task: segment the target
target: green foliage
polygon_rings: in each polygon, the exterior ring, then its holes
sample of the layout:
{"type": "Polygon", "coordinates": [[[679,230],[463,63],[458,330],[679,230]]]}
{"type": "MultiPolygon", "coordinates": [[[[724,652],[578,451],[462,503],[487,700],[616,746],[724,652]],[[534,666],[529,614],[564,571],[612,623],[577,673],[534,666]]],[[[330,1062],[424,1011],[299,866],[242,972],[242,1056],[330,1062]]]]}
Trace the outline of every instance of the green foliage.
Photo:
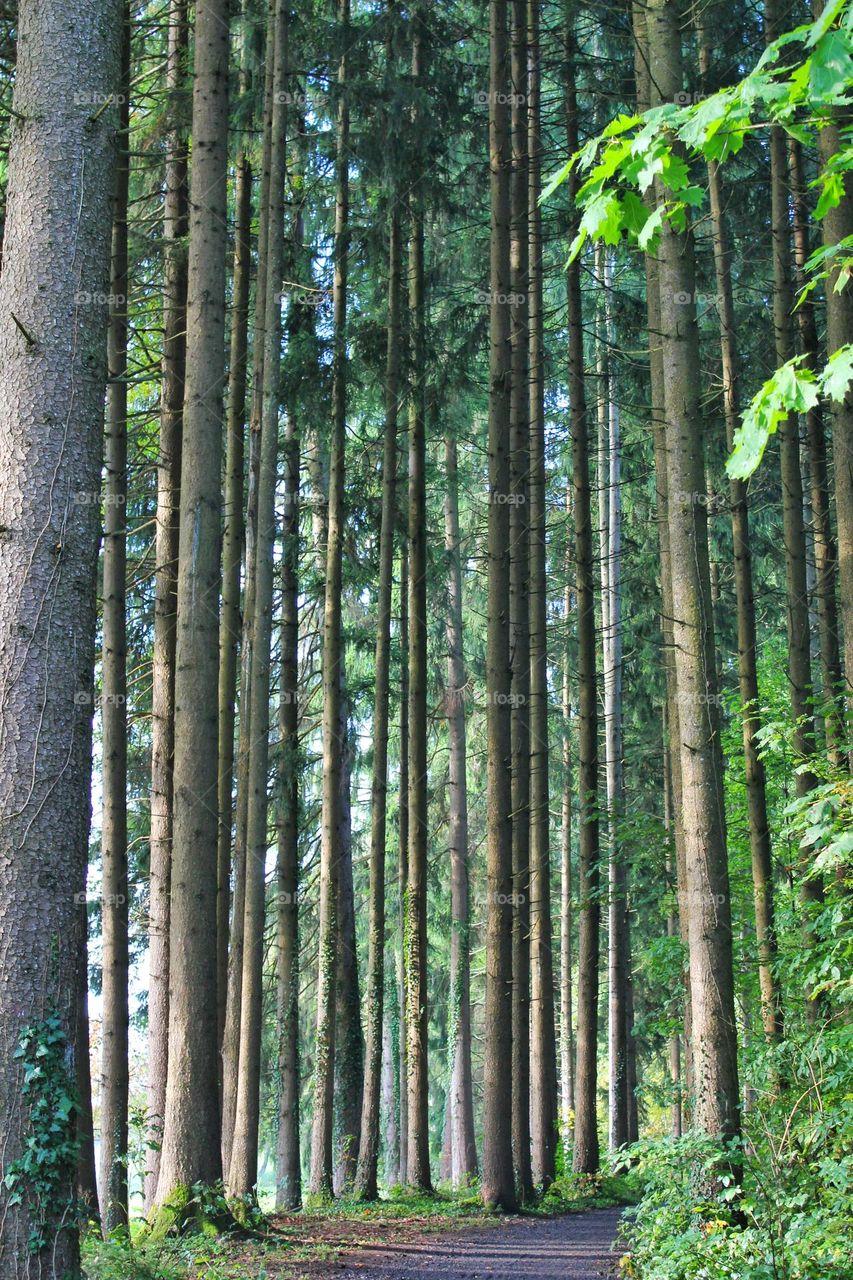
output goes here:
{"type": "Polygon", "coordinates": [[[67,1039],[58,1014],[52,1012],[41,1022],[28,1025],[23,1030],[13,1056],[22,1066],[21,1096],[28,1110],[28,1123],[23,1135],[23,1152],[10,1165],[5,1177],[9,1205],[26,1204],[32,1226],[27,1244],[30,1254],[37,1254],[44,1248],[59,1224],[68,1224],[75,1214],[75,1207],[70,1197],[77,1152],[75,1121],[76,1107],[69,1067],[67,1039]]]}
{"type": "MultiPolygon", "coordinates": [[[[748,137],[776,124],[800,141],[814,146],[820,128],[832,122],[835,110],[850,104],[853,81],[853,6],[849,0],[834,0],[815,22],[799,26],[771,43],[753,70],[737,84],[688,105],[666,102],[639,115],[620,115],[569,159],[544,190],[543,200],[553,193],[575,167],[584,178],[577,197],[582,214],[569,256],[575,258],[588,238],[616,246],[623,238],[643,252],[654,252],[665,220],[679,233],[687,228],[690,210],[703,204],[706,193],[691,170],[692,162],[723,163],[739,153],[748,137]]],[[[806,367],[802,355],[781,366],[759,389],[744,415],[727,468],[733,477],[747,478],[759,465],[769,438],[788,414],[805,412],[823,397],[842,401],[853,380],[853,350],[847,345],[834,352],[818,373],[806,367]]],[[[819,192],[816,216],[819,221],[842,201],[846,176],[853,167],[853,149],[846,141],[826,163],[812,184],[819,192]]],[[[835,291],[845,287],[853,269],[852,245],[844,243],[819,251],[809,259],[803,297],[833,271],[835,291]]]]}

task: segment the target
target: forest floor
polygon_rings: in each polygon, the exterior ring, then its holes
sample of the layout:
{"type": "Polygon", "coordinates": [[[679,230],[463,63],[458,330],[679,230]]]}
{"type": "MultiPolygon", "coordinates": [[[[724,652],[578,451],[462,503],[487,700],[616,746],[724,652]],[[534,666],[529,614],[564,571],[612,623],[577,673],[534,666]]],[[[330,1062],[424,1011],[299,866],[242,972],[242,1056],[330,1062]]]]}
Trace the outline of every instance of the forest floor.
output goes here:
{"type": "Polygon", "coordinates": [[[559,1198],[525,1215],[485,1215],[474,1196],[401,1197],[366,1206],[345,1201],[292,1215],[272,1215],[266,1231],[253,1239],[186,1237],[130,1247],[116,1239],[104,1243],[94,1231],[85,1240],[83,1252],[85,1275],[91,1280],[500,1280],[602,1280],[614,1272],[619,1255],[613,1248],[626,1195],[620,1185],[607,1186],[591,1181],[574,1200],[559,1198]]]}
{"type": "Polygon", "coordinates": [[[382,1242],[358,1249],[358,1253],[345,1253],[335,1266],[314,1274],[336,1276],[340,1280],[504,1280],[599,1280],[612,1274],[618,1262],[614,1247],[621,1208],[593,1210],[546,1219],[515,1217],[492,1221],[489,1226],[414,1238],[402,1241],[391,1235],[382,1242]]]}

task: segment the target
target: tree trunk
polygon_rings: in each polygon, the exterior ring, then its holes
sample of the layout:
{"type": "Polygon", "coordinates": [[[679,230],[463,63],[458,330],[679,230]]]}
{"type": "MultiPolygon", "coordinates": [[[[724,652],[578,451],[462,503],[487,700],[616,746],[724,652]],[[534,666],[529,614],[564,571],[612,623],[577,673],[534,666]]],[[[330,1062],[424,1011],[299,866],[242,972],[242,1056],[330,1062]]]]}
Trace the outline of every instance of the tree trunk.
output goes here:
{"type": "Polygon", "coordinates": [[[330,455],[328,521],[323,633],[323,766],[316,1055],[309,1187],[313,1196],[329,1197],[333,1188],[333,1106],[335,1047],[335,988],[338,930],[338,878],[337,867],[341,806],[342,744],[340,735],[341,715],[341,590],[345,468],[346,400],[346,338],[349,182],[349,122],[346,43],[350,18],[350,0],[337,0],[343,52],[339,63],[336,138],[336,197],[333,298],[334,329],[331,448],[330,455]]]}
{"type": "Polygon", "coordinates": [[[602,637],[605,738],[605,761],[608,828],[608,996],[609,1096],[609,1146],[613,1152],[629,1142],[629,1115],[631,1099],[628,1088],[629,1028],[628,999],[630,960],[628,930],[628,874],[624,853],[619,846],[618,826],[623,806],[621,558],[621,454],[619,407],[616,401],[615,376],[610,352],[615,348],[611,314],[612,260],[606,251],[602,253],[603,327],[600,339],[603,355],[603,394],[606,407],[605,449],[600,456],[600,499],[604,531],[601,548],[603,612],[607,618],[602,637]]]}
{"type": "MultiPolygon", "coordinates": [[[[651,421],[653,433],[658,540],[660,564],[662,659],[665,674],[667,719],[670,743],[680,742],[679,714],[674,655],[671,557],[668,516],[669,500],[664,423],[664,377],[661,339],[659,272],[657,258],[648,254],[645,260],[651,421]]],[[[670,753],[679,932],[684,952],[686,971],[683,995],[684,1047],[685,1071],[688,1087],[682,1105],[688,1107],[692,1077],[692,1012],[690,998],[688,929],[688,901],[685,842],[684,838],[680,749],[670,753]]],[[[638,110],[661,104],[660,90],[649,73],[649,37],[646,9],[638,4],[632,10],[635,51],[635,71],[638,110]]],[[[648,194],[649,207],[653,206],[654,196],[652,190],[648,194]]]]}
{"type": "Polygon", "coordinates": [[[163,341],[157,477],[154,626],[152,666],[151,797],[149,852],[147,1141],[144,1198],[146,1212],[152,1206],[157,1190],[165,1108],[168,1057],[170,892],[173,818],[174,704],[181,451],[186,342],[188,192],[186,131],[179,117],[178,96],[185,88],[188,32],[186,0],[173,0],[169,13],[166,78],[169,119],[164,184],[164,252],[163,341]]]}
{"type": "MultiPolygon", "coordinates": [[[[568,353],[572,456],[572,501],[575,531],[576,599],[578,653],[579,931],[573,1167],[576,1172],[593,1173],[599,1168],[599,1147],[596,1115],[600,907],[599,902],[598,738],[593,545],[589,464],[588,419],[584,382],[583,321],[580,285],[580,265],[577,259],[568,266],[566,276],[569,337],[568,353]]],[[[575,47],[570,5],[566,25],[567,62],[566,103],[567,141],[571,154],[577,149],[577,107],[574,68],[575,47]]],[[[569,192],[572,220],[576,219],[577,180],[573,169],[569,192]]]]}
{"type": "MultiPolygon", "coordinates": [[[[668,1043],[668,1058],[672,1099],[670,1111],[672,1137],[681,1138],[683,1131],[683,1094],[681,1076],[681,1040],[676,1030],[670,1035],[668,1043]]],[[[663,708],[662,724],[663,732],[663,824],[668,842],[671,837],[673,822],[671,755],[667,718],[667,705],[665,701],[663,708]]],[[[667,917],[666,933],[668,938],[678,937],[678,922],[676,912],[670,911],[667,917]]],[[[672,883],[673,871],[671,859],[668,854],[665,868],[668,886],[672,883]]]]}
{"type": "Polygon", "coordinates": [[[370,914],[368,930],[369,949],[366,1000],[367,1027],[361,1133],[355,1188],[358,1197],[374,1201],[378,1196],[377,1174],[380,1130],[380,1107],[384,1014],[385,881],[392,594],[393,590],[394,541],[396,522],[397,423],[400,382],[402,235],[400,213],[395,205],[389,218],[388,297],[385,418],[375,661],[375,695],[373,725],[373,764],[370,863],[370,914]]]}
{"type": "Polygon", "coordinates": [[[478,1173],[474,1125],[471,1053],[469,855],[468,834],[467,761],[465,701],[466,678],[463,633],[463,603],[458,498],[457,442],[452,436],[445,440],[445,549],[448,564],[447,667],[447,709],[449,748],[449,808],[451,883],[450,1020],[449,1048],[450,1064],[450,1113],[451,1179],[454,1187],[465,1187],[478,1173]]]}
{"type": "Polygon", "coordinates": [[[76,925],[79,942],[80,961],[77,978],[78,986],[76,1036],[76,1095],[78,1100],[77,1135],[78,1145],[76,1187],[81,1210],[86,1220],[100,1223],[100,1215],[95,1158],[90,1049],[90,1027],[88,1007],[88,914],[85,889],[80,893],[76,925]]]}
{"type": "Polygon", "coordinates": [[[351,789],[354,750],[351,735],[344,652],[341,656],[341,685],[342,691],[340,731],[342,750],[340,830],[338,845],[338,943],[336,977],[335,1012],[336,1023],[335,1042],[334,1190],[337,1195],[349,1193],[355,1176],[360,1138],[360,1128],[363,1094],[364,1049],[362,1030],[355,918],[351,789]]]}
{"type": "Polygon", "coordinates": [[[482,1195],[485,1204],[513,1211],[517,1203],[513,1169],[511,1056],[512,1048],[512,750],[510,717],[511,667],[509,639],[510,573],[509,538],[511,335],[508,297],[510,290],[510,152],[507,0],[490,0],[489,148],[491,211],[490,234],[490,366],[488,439],[489,473],[487,648],[486,652],[488,764],[487,777],[487,893],[484,1093],[483,1116],[484,1140],[482,1195]]]}
{"type": "MultiPolygon", "coordinates": [[[[813,537],[815,575],[814,598],[817,615],[825,728],[827,744],[834,761],[840,765],[844,741],[843,682],[841,663],[838,610],[836,597],[837,549],[831,521],[827,450],[823,407],[818,403],[806,413],[806,431],[810,480],[811,529],[813,537]]],[[[789,174],[793,200],[793,224],[797,295],[805,282],[805,266],[810,253],[808,230],[809,219],[802,165],[801,145],[795,138],[788,137],[789,174]]],[[[798,302],[797,311],[801,348],[812,371],[819,372],[820,350],[813,296],[809,295],[798,302]]]]}
{"type": "Polygon", "coordinates": [[[530,1106],[533,1181],[546,1188],[554,1180],[558,1120],[551,899],[548,686],[547,645],[547,581],[542,228],[539,201],[541,182],[539,0],[529,0],[527,11],[528,108],[529,348],[529,397],[530,465],[529,500],[530,551],[529,640],[530,660],[530,961],[531,965],[530,1106]]]}
{"type": "MultiPolygon", "coordinates": [[[[747,790],[747,802],[758,953],[759,980],[765,1035],[773,1041],[782,1036],[782,1009],[775,971],[777,948],[774,927],[772,849],[767,809],[765,768],[759,749],[761,718],[757,672],[757,645],[747,485],[743,480],[729,480],[737,616],[739,692],[743,706],[743,735],[747,790]]],[[[730,266],[731,256],[728,228],[724,213],[722,178],[716,161],[707,164],[720,332],[723,402],[728,451],[732,451],[739,412],[736,327],[730,266]]],[[[710,54],[706,29],[700,29],[700,69],[705,75],[710,54]]]]}
{"type": "Polygon", "coordinates": [[[108,368],[105,456],[106,487],[104,501],[102,698],[101,703],[103,812],[101,836],[102,868],[102,994],[103,1002],[100,1113],[100,1164],[103,1199],[102,1225],[105,1235],[128,1224],[128,1116],[129,1082],[128,926],[127,773],[126,575],[127,563],[127,441],[128,239],[130,44],[129,14],[123,22],[122,91],[114,199],[107,354],[108,368]]]}
{"type": "Polygon", "coordinates": [[[409,795],[408,727],[409,719],[409,659],[408,554],[407,536],[403,536],[400,554],[400,627],[401,664],[400,679],[398,855],[398,903],[399,915],[398,992],[399,1007],[397,1056],[398,1060],[399,1154],[399,1177],[402,1185],[408,1185],[408,1121],[406,1088],[407,1074],[407,1016],[405,962],[406,918],[406,898],[408,883],[409,795]]]}
{"type": "Polygon", "coordinates": [[[236,762],[236,801],[233,867],[233,886],[227,967],[227,986],[221,1047],[222,1067],[222,1160],[226,1175],[230,1168],[237,1098],[243,966],[249,796],[249,773],[252,741],[251,702],[257,557],[258,509],[266,317],[267,267],[272,131],[275,21],[276,5],[268,2],[265,29],[265,60],[263,113],[263,134],[257,245],[257,272],[254,307],[253,352],[246,513],[244,525],[244,580],[239,682],[239,719],[236,762]]]}
{"type": "Polygon", "coordinates": [[[527,76],[527,0],[511,0],[510,81],[511,90],[510,267],[511,386],[510,391],[510,647],[511,678],[513,930],[512,941],[512,1129],[516,1184],[522,1204],[533,1199],[530,1136],[530,737],[529,706],[530,682],[529,596],[530,533],[529,528],[530,407],[529,398],[529,278],[527,76]]]}
{"type": "MultiPolygon", "coordinates": [[[[407,1173],[409,1185],[426,1190],[430,1188],[428,1100],[427,913],[428,817],[427,805],[427,690],[426,501],[425,383],[426,371],[425,329],[423,197],[417,192],[412,201],[412,229],[409,250],[409,297],[412,364],[409,421],[409,724],[408,753],[409,780],[409,841],[405,936],[408,1136],[407,1173]]],[[[417,6],[412,16],[412,79],[417,86],[423,76],[426,34],[423,11],[417,6]]]]}
{"type": "MultiPolygon", "coordinates": [[[[792,412],[781,422],[779,428],[783,526],[785,557],[788,649],[788,675],[793,721],[793,746],[799,765],[807,765],[815,750],[805,534],[803,514],[803,487],[800,463],[799,416],[792,412]]],[[[773,320],[777,363],[781,366],[795,355],[793,319],[794,300],[790,254],[789,180],[785,131],[777,126],[770,129],[771,203],[773,276],[773,320]]],[[[765,5],[765,35],[769,42],[782,33],[775,3],[765,5]]],[[[817,785],[814,773],[808,768],[798,768],[795,783],[797,796],[804,796],[817,785]]],[[[821,897],[819,881],[806,879],[801,887],[806,898],[821,897]]]]}
{"type": "Polygon", "coordinates": [[[231,1196],[248,1196],[257,1183],[261,1053],[266,861],[269,842],[267,781],[269,760],[270,693],[274,558],[276,531],[275,501],[277,473],[281,369],[281,294],[284,259],[284,192],[286,157],[286,86],[288,82],[288,12],[285,0],[275,0],[274,39],[267,56],[273,58],[273,82],[267,238],[261,441],[260,448],[251,680],[249,691],[249,715],[252,733],[249,755],[244,926],[240,1030],[235,1118],[227,1185],[231,1196]]]}
{"type": "Polygon", "coordinates": [[[199,0],[196,21],[187,307],[187,359],[183,418],[175,694],[174,817],[171,880],[169,1052],[164,1135],[157,1198],[162,1205],[180,1187],[219,1182],[222,1175],[218,1086],[218,1033],[216,975],[217,846],[217,720],[222,424],[221,398],[224,364],[229,11],[226,0],[199,0]]]}
{"type": "MultiPolygon", "coordinates": [[[[853,444],[853,392],[849,391],[842,402],[831,401],[836,520],[838,545],[838,572],[844,642],[844,684],[848,713],[847,740],[849,741],[850,719],[853,714],[853,444]]],[[[853,295],[848,287],[837,290],[839,270],[837,266],[830,269],[825,285],[827,355],[831,355],[843,346],[853,341],[853,295]]],[[[853,183],[848,173],[844,178],[844,193],[838,205],[827,212],[822,221],[821,230],[824,247],[831,248],[853,235],[853,183]]],[[[841,118],[821,130],[819,140],[821,163],[825,165],[843,146],[840,126],[846,122],[841,118]]],[[[824,0],[812,0],[816,18],[824,8],[824,0]]]]}
{"type": "MultiPolygon", "coordinates": [[[[571,726],[572,718],[570,664],[566,640],[562,665],[562,697],[563,761],[564,773],[561,812],[560,921],[560,1067],[561,1089],[561,1130],[563,1138],[564,1166],[569,1167],[572,1156],[575,1100],[574,1077],[573,990],[572,953],[572,918],[573,914],[571,848],[572,796],[571,726]]],[[[571,585],[572,555],[571,540],[566,536],[564,612],[567,633],[572,612],[573,596],[571,585]]],[[[567,529],[571,514],[571,484],[568,484],[566,498],[567,529]]]]}
{"type": "Polygon", "coordinates": [[[23,1065],[44,1061],[63,1093],[74,1093],[81,948],[72,944],[78,937],[90,811],[90,745],[106,313],[97,296],[107,294],[116,110],[98,108],[118,87],[123,8],[116,2],[42,5],[23,0],[17,12],[18,53],[8,163],[9,176],[0,289],[0,352],[5,391],[0,403],[0,518],[0,682],[4,690],[0,744],[0,1003],[0,1130],[3,1136],[3,1176],[0,1180],[0,1274],[12,1277],[26,1272],[50,1280],[79,1275],[73,1117],[56,1116],[50,1142],[69,1151],[46,1195],[36,1194],[18,1163],[27,1143],[43,1143],[48,1137],[32,1109],[37,1100],[24,1084],[23,1065]]]}
{"type": "MultiPolygon", "coordinates": [[[[739,1105],[730,906],[708,552],[704,462],[700,427],[698,330],[694,304],[682,301],[695,295],[692,231],[678,232],[665,219],[658,252],[661,344],[663,372],[669,532],[672,570],[673,620],[686,863],[694,1053],[695,1124],[706,1133],[728,1139],[739,1134],[739,1105]]],[[[650,74],[663,100],[671,101],[682,89],[679,12],[672,0],[652,0],[648,11],[650,74]]]]}
{"type": "Polygon", "coordinates": [[[242,150],[237,160],[235,184],[235,216],[228,402],[226,432],[222,589],[218,696],[219,742],[218,781],[218,843],[217,976],[219,1036],[224,1037],[227,1005],[231,859],[233,818],[233,788],[237,677],[237,659],[241,627],[240,582],[244,543],[244,444],[246,401],[248,327],[251,269],[252,170],[247,154],[242,150]]]}

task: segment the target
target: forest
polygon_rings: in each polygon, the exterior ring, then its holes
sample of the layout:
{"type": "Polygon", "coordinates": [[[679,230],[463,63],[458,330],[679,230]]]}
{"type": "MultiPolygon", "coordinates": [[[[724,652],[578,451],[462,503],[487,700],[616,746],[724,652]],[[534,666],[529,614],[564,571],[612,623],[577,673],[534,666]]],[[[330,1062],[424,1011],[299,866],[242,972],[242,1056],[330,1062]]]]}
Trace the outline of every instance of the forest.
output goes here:
{"type": "Polygon", "coordinates": [[[179,0],[7,0],[0,46],[0,1280],[256,1280],[313,1275],[598,1277],[612,1267],[629,1280],[850,1280],[853,1257],[853,4],[844,0],[179,0]],[[441,1234],[467,1261],[411,1262],[441,1234]]]}

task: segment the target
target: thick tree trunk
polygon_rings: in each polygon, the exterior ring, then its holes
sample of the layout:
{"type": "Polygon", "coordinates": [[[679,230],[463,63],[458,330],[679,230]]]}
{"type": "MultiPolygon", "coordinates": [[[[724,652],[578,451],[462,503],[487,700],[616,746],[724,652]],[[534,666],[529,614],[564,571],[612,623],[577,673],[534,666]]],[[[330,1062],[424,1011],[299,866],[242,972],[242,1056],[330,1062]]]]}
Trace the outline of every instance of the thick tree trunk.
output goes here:
{"type": "MultiPolygon", "coordinates": [[[[276,4],[268,3],[265,30],[265,58],[262,149],[257,246],[257,274],[254,305],[253,353],[246,511],[244,526],[244,580],[239,683],[239,719],[236,761],[236,796],[233,867],[233,888],[228,948],[224,1023],[221,1040],[222,1072],[222,1166],[227,1175],[230,1166],[237,1097],[243,966],[249,796],[249,776],[252,737],[251,714],[252,664],[253,658],[261,437],[268,272],[266,267],[272,150],[273,79],[275,68],[274,53],[276,4]]],[[[218,862],[221,869],[222,849],[218,849],[218,862]]],[[[219,786],[223,766],[220,758],[219,786]]]]}
{"type": "Polygon", "coordinates": [[[297,1210],[301,1204],[299,1007],[299,774],[300,762],[298,685],[299,669],[298,567],[300,447],[292,410],[288,415],[284,445],[285,507],[282,529],[281,679],[278,722],[279,738],[277,769],[279,800],[277,878],[277,1011],[279,1095],[276,1159],[276,1207],[280,1210],[297,1210]]]}
{"type": "Polygon", "coordinates": [[[528,220],[527,36],[526,0],[512,0],[510,77],[511,89],[510,272],[511,378],[510,403],[510,647],[511,676],[513,929],[512,1034],[512,1131],[517,1190],[523,1204],[533,1199],[530,1139],[530,744],[529,700],[530,692],[529,585],[530,545],[529,506],[530,431],[529,420],[529,243],[528,220]]]}
{"type": "Polygon", "coordinates": [[[510,559],[509,552],[511,331],[510,326],[510,172],[508,0],[490,0],[489,152],[491,207],[490,240],[490,317],[488,582],[486,674],[487,690],[487,896],[484,1095],[483,1114],[484,1142],[482,1193],[484,1203],[512,1211],[517,1205],[512,1152],[512,1082],[509,1067],[512,1049],[512,751],[510,715],[511,667],[508,624],[510,599],[510,559]]]}
{"type": "MultiPolygon", "coordinates": [[[[709,1135],[735,1138],[740,1129],[730,905],[709,570],[704,463],[700,428],[698,331],[694,304],[682,301],[695,295],[692,232],[679,233],[665,219],[658,252],[661,344],[663,370],[669,533],[672,565],[673,631],[678,706],[689,931],[691,1002],[693,1015],[695,1124],[709,1135]]],[[[652,0],[648,11],[650,74],[664,100],[672,100],[682,89],[679,12],[674,0],[652,0]]]]}
{"type": "MultiPolygon", "coordinates": [[[[409,600],[409,845],[405,935],[408,1141],[407,1178],[412,1187],[430,1189],[428,1100],[427,897],[428,820],[427,801],[427,689],[426,496],[425,383],[426,379],[423,197],[418,191],[412,201],[412,230],[409,248],[409,299],[412,358],[409,422],[409,486],[408,490],[409,600]]],[[[421,7],[413,12],[412,79],[417,85],[423,76],[426,32],[421,7]]]]}
{"type": "Polygon", "coordinates": [[[384,1016],[385,881],[390,679],[391,627],[395,531],[396,527],[397,420],[400,391],[400,358],[402,294],[402,231],[399,210],[394,206],[389,221],[386,389],[375,664],[375,683],[370,868],[370,913],[368,931],[368,968],[366,998],[366,1049],[360,1144],[355,1189],[358,1196],[372,1201],[378,1197],[377,1175],[380,1129],[380,1101],[384,1016]]]}
{"type": "Polygon", "coordinates": [[[101,703],[103,812],[101,836],[102,868],[102,1046],[100,1100],[100,1168],[103,1193],[102,1227],[105,1233],[128,1226],[128,1121],[129,1075],[128,930],[127,769],[126,577],[127,563],[127,438],[128,242],[130,34],[128,15],[124,22],[119,150],[115,181],[108,328],[108,375],[105,453],[106,484],[104,501],[102,698],[101,703]]]}
{"type": "Polygon", "coordinates": [[[174,700],[181,451],[186,344],[188,185],[187,139],[179,118],[178,95],[185,89],[188,30],[186,0],[173,0],[169,13],[166,78],[170,122],[167,136],[163,231],[164,245],[163,348],[161,364],[160,432],[158,445],[154,625],[152,666],[151,793],[149,852],[147,1141],[144,1198],[146,1212],[154,1202],[158,1183],[165,1108],[168,1056],[170,891],[173,818],[174,700]]]}
{"type": "Polygon", "coordinates": [[[254,611],[252,622],[252,664],[249,694],[249,715],[252,732],[249,754],[243,956],[241,991],[241,1011],[235,1120],[227,1182],[230,1195],[251,1195],[257,1181],[258,1135],[259,1126],[266,861],[269,841],[267,781],[269,758],[271,648],[276,520],[275,505],[279,428],[281,344],[281,293],[284,258],[284,191],[286,156],[286,86],[288,82],[288,11],[285,0],[276,0],[273,43],[267,54],[273,58],[273,82],[267,242],[261,437],[259,466],[254,611]]]}
{"type": "MultiPolygon", "coordinates": [[[[600,908],[599,899],[598,734],[593,543],[589,464],[588,419],[584,382],[583,321],[580,285],[580,265],[577,259],[567,267],[569,396],[571,405],[572,497],[575,531],[576,603],[578,653],[579,929],[573,1169],[577,1172],[595,1173],[600,1162],[597,1123],[597,1071],[600,908]]],[[[577,148],[577,107],[574,74],[575,47],[570,5],[566,25],[567,64],[566,103],[567,142],[572,154],[577,148]]],[[[569,191],[574,221],[577,181],[573,171],[569,191]]]]}
{"type": "MultiPolygon", "coordinates": [[[[653,255],[647,255],[645,261],[651,422],[653,433],[660,569],[662,656],[666,686],[665,697],[670,743],[677,744],[680,739],[674,653],[671,558],[668,516],[669,499],[664,431],[664,380],[660,317],[660,295],[658,261],[653,255]]],[[[679,931],[687,968],[683,994],[684,1048],[685,1070],[688,1087],[683,1106],[688,1107],[692,1077],[692,1013],[690,996],[688,930],[688,900],[682,802],[681,755],[677,748],[670,754],[679,931]]],[[[645,8],[638,4],[632,10],[635,45],[635,72],[638,109],[644,110],[661,104],[660,90],[649,73],[649,37],[645,8]]],[[[648,193],[650,207],[654,200],[653,192],[648,193]]]]}
{"type": "Polygon", "coordinates": [[[539,0],[529,0],[527,8],[528,111],[529,347],[529,414],[530,448],[529,513],[530,538],[529,641],[530,659],[530,952],[531,979],[530,1072],[530,1114],[533,1182],[546,1187],[554,1180],[558,1122],[556,1048],[551,900],[548,683],[547,652],[547,582],[542,229],[539,202],[541,181],[539,0]]]}
{"type": "Polygon", "coordinates": [[[603,529],[601,546],[602,608],[606,621],[602,637],[606,784],[608,827],[608,1010],[609,1087],[609,1147],[615,1151],[629,1141],[629,1117],[631,1098],[629,1091],[629,1003],[628,870],[618,842],[618,827],[623,805],[621,557],[621,455],[620,422],[611,352],[615,345],[611,319],[612,262],[606,252],[602,254],[603,328],[599,339],[603,353],[603,392],[606,423],[604,449],[599,458],[599,499],[603,529]]]}
{"type": "Polygon", "coordinates": [[[335,1050],[335,999],[338,938],[338,846],[341,812],[342,743],[341,738],[341,592],[345,467],[346,402],[346,335],[349,191],[349,121],[346,44],[350,17],[350,0],[339,0],[338,13],[343,49],[338,71],[337,145],[336,150],[336,198],[333,295],[334,329],[332,411],[323,639],[323,767],[316,1052],[309,1188],[313,1196],[329,1197],[333,1188],[333,1103],[335,1050]]]}
{"type": "Polygon", "coordinates": [[[403,534],[400,555],[400,634],[401,664],[400,677],[398,859],[398,892],[399,934],[397,964],[398,1000],[399,1004],[397,1058],[398,1077],[397,1101],[399,1112],[399,1177],[402,1185],[408,1185],[408,1115],[406,1090],[407,1072],[407,1015],[405,970],[406,898],[408,883],[409,797],[408,725],[409,721],[409,637],[408,550],[407,537],[403,534]]]}
{"type": "Polygon", "coordinates": [[[196,21],[187,308],[187,362],[184,399],[175,692],[174,818],[171,883],[169,1053],[164,1135],[157,1198],[162,1204],[180,1187],[217,1182],[221,1177],[216,966],[217,850],[217,718],[222,432],[222,392],[224,366],[229,10],[226,0],[199,0],[196,21]]]}
{"type": "Polygon", "coordinates": [[[33,1113],[24,1080],[24,1062],[48,1064],[60,1088],[72,1094],[75,1086],[81,949],[77,940],[90,814],[90,743],[106,312],[98,297],[107,294],[116,109],[102,104],[118,89],[123,6],[96,0],[46,6],[23,0],[17,11],[18,56],[14,90],[0,300],[0,353],[5,390],[0,405],[0,585],[0,682],[4,691],[0,740],[0,1040],[0,1131],[4,1137],[0,1173],[0,1275],[57,1280],[79,1276],[74,1157],[62,1162],[46,1198],[35,1194],[18,1163],[27,1143],[74,1143],[74,1117],[55,1117],[59,1130],[48,1136],[33,1113]]]}
{"type": "Polygon", "coordinates": [[[449,821],[451,876],[450,1028],[448,1040],[450,1068],[450,1176],[454,1187],[463,1187],[478,1175],[474,1125],[471,1051],[470,962],[470,914],[465,690],[467,682],[464,657],[462,577],[458,501],[457,441],[449,436],[445,443],[445,549],[448,567],[447,664],[447,710],[449,749],[449,821]]]}

